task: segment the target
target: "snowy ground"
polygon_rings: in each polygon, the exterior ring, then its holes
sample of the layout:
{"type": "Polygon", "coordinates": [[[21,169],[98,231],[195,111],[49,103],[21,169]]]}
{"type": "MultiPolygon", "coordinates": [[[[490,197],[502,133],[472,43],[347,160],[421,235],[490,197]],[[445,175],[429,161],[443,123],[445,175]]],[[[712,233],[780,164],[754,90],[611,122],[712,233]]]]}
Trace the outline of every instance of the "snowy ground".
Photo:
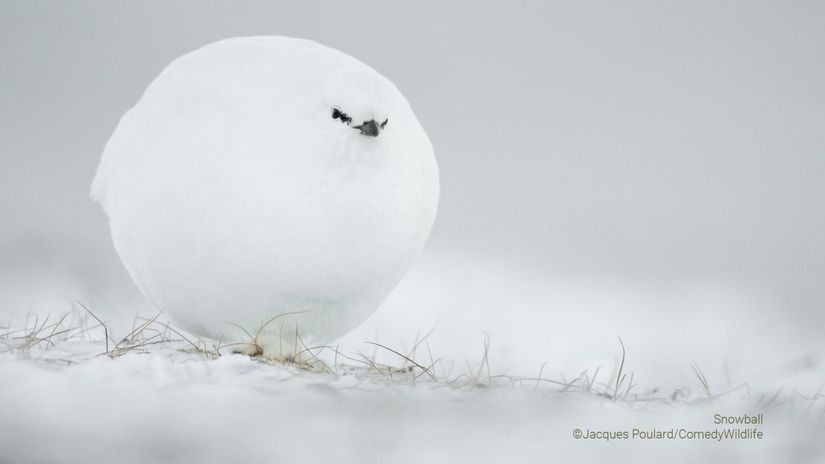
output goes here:
{"type": "Polygon", "coordinates": [[[825,457],[825,402],[820,339],[802,328],[781,326],[772,317],[763,297],[733,287],[695,283],[670,286],[565,279],[440,254],[426,258],[371,320],[338,343],[338,354],[329,349],[316,353],[323,361],[312,361],[306,352],[302,366],[216,352],[212,343],[167,329],[165,314],[153,322],[116,316],[116,312],[84,301],[106,323],[111,339],[106,345],[103,327],[69,296],[36,302],[30,315],[14,314],[0,331],[0,462],[316,462],[557,462],[821,462],[825,457]],[[741,429],[762,431],[762,439],[575,439],[574,431],[704,431],[741,429]],[[736,415],[764,413],[763,425],[730,426],[714,424],[714,414],[736,415]],[[656,318],[663,305],[670,305],[666,317],[656,318]],[[624,358],[617,335],[626,347],[624,358]]]}

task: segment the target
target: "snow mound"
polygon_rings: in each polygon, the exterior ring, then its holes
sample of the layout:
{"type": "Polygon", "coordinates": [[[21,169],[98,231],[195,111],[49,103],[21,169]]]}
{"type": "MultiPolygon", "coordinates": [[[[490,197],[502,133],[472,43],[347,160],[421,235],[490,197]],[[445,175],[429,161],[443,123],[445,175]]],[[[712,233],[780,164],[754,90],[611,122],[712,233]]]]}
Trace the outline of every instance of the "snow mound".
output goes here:
{"type": "Polygon", "coordinates": [[[462,372],[446,373],[427,355],[380,350],[396,356],[397,365],[379,364],[373,355],[336,353],[333,349],[292,364],[227,353],[158,321],[136,323],[136,330],[121,339],[104,340],[102,326],[88,319],[72,330],[71,316],[52,323],[44,318],[21,329],[5,328],[0,334],[0,455],[1,462],[243,462],[500,462],[504,461],[541,462],[603,461],[605,454],[631,462],[743,462],[822,462],[825,447],[819,439],[825,429],[825,402],[819,393],[785,392],[759,397],[746,386],[719,393],[699,392],[677,396],[635,392],[627,376],[616,389],[616,378],[597,380],[593,371],[577,379],[523,378],[496,375],[482,359],[462,372]],[[633,439],[633,429],[646,433],[667,431],[760,430],[763,438],[713,439],[633,439]],[[760,414],[764,416],[762,425],[714,425],[714,415],[760,414]],[[600,438],[574,438],[577,429],[600,438]],[[623,430],[632,438],[620,438],[623,430]]]}

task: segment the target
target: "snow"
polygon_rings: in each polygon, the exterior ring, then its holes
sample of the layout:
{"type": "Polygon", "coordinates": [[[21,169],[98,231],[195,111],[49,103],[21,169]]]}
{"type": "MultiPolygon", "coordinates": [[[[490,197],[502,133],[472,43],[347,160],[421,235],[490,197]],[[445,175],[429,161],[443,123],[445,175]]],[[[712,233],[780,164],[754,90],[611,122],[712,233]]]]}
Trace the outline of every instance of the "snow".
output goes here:
{"type": "Polygon", "coordinates": [[[23,359],[18,355],[2,355],[0,438],[3,460],[18,462],[103,462],[116,459],[120,462],[348,462],[498,462],[515,458],[524,462],[545,462],[556,459],[595,460],[604,454],[629,457],[635,462],[652,462],[667,457],[674,463],[680,455],[709,462],[737,462],[746,458],[754,462],[777,462],[793,457],[794,462],[806,462],[823,452],[815,437],[823,431],[821,418],[806,421],[782,408],[768,410],[763,441],[695,442],[612,441],[591,443],[570,438],[574,427],[603,430],[682,427],[711,430],[713,413],[738,410],[744,405],[739,397],[701,406],[640,406],[613,402],[573,392],[565,394],[502,386],[490,389],[452,388],[437,384],[384,383],[354,375],[332,376],[310,374],[232,354],[211,360],[160,349],[148,354],[128,354],[119,358],[95,357],[66,368],[23,359]]]}
{"type": "Polygon", "coordinates": [[[584,442],[570,438],[573,428],[607,429],[687,427],[693,429],[712,429],[712,414],[740,409],[745,404],[737,397],[705,405],[693,406],[617,403],[574,392],[562,393],[503,386],[488,389],[451,387],[436,383],[386,383],[354,374],[335,376],[314,374],[258,361],[237,354],[212,360],[163,347],[146,354],[131,353],[115,359],[102,356],[87,358],[100,344],[77,344],[66,347],[32,353],[28,360],[19,354],[4,354],[0,360],[4,378],[0,385],[3,458],[16,462],[103,462],[115,459],[121,462],[330,462],[422,462],[499,462],[510,459],[544,463],[557,458],[596,459],[601,455],[631,456],[634,462],[651,462],[682,453],[707,462],[741,461],[776,462],[793,456],[796,463],[822,450],[815,440],[823,425],[820,419],[803,422],[801,414],[791,414],[784,408],[768,409],[763,441],[699,442],[584,442]],[[78,363],[65,368],[45,359],[74,359],[78,363]],[[34,360],[51,350],[51,357],[34,360]]]}
{"type": "Polygon", "coordinates": [[[119,324],[115,311],[91,304],[89,308],[106,321],[113,334],[107,357],[102,328],[74,302],[53,308],[72,308],[62,327],[80,328],[24,347],[26,333],[13,330],[33,326],[34,317],[14,316],[0,334],[0,462],[402,462],[662,462],[820,462],[825,454],[820,438],[825,430],[820,344],[800,327],[776,331],[768,307],[758,311],[762,316],[741,324],[759,296],[730,287],[684,284],[670,287],[556,277],[442,252],[429,253],[373,318],[338,343],[338,357],[329,349],[320,354],[332,372],[225,353],[217,358],[198,351],[156,322],[130,344],[115,346],[135,321],[119,324]],[[765,413],[762,440],[589,440],[572,438],[573,429],[610,431],[732,428],[714,425],[712,416],[750,414],[765,413]],[[412,373],[385,374],[357,361],[359,353],[387,366],[406,367],[411,364],[388,350],[364,343],[371,340],[405,354],[433,328],[413,356],[425,368],[435,359],[435,381],[414,367],[412,373]],[[627,348],[623,373],[634,374],[633,389],[612,399],[619,351],[618,334],[627,348]],[[662,322],[655,317],[661,304],[685,306],[662,322]],[[692,363],[708,378],[710,400],[691,367],[692,363]],[[594,388],[584,387],[601,365],[594,388]],[[484,363],[484,338],[489,339],[489,353],[484,363]],[[161,343],[139,346],[150,339],[161,343]]]}

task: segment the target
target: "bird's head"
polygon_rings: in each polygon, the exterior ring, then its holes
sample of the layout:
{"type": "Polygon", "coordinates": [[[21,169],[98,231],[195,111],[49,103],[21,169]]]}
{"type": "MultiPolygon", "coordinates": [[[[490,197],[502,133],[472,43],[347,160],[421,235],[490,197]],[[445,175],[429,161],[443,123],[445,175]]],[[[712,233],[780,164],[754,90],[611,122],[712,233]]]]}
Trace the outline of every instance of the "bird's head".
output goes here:
{"type": "Polygon", "coordinates": [[[392,124],[390,118],[393,108],[397,106],[401,97],[398,91],[391,82],[376,73],[348,69],[337,72],[329,78],[325,90],[325,109],[329,124],[337,125],[341,130],[358,137],[379,138],[384,131],[392,124]]]}

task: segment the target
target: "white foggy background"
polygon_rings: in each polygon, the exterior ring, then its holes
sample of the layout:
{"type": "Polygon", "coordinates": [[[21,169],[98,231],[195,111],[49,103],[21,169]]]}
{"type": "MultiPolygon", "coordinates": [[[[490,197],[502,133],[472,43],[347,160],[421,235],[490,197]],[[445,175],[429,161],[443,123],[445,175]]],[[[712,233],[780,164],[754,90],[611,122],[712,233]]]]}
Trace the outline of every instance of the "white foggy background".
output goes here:
{"type": "Polygon", "coordinates": [[[144,306],[113,252],[102,211],[87,195],[103,146],[123,113],[136,102],[147,85],[174,58],[215,40],[238,35],[278,34],[312,39],[357,57],[394,81],[407,97],[433,142],[441,169],[442,198],[434,233],[421,261],[379,312],[341,343],[356,351],[366,339],[401,347],[435,326],[430,342],[435,353],[460,361],[480,358],[484,331],[490,335],[492,368],[496,371],[534,375],[546,360],[551,371],[573,373],[613,361],[619,334],[628,347],[629,367],[640,374],[642,385],[678,387],[692,383],[691,360],[704,367],[713,387],[724,388],[723,370],[727,365],[733,376],[777,386],[799,371],[821,373],[825,261],[825,5],[817,2],[281,2],[3,2],[0,12],[0,315],[19,317],[28,311],[60,313],[74,297],[88,302],[113,325],[153,311],[144,306]]]}

